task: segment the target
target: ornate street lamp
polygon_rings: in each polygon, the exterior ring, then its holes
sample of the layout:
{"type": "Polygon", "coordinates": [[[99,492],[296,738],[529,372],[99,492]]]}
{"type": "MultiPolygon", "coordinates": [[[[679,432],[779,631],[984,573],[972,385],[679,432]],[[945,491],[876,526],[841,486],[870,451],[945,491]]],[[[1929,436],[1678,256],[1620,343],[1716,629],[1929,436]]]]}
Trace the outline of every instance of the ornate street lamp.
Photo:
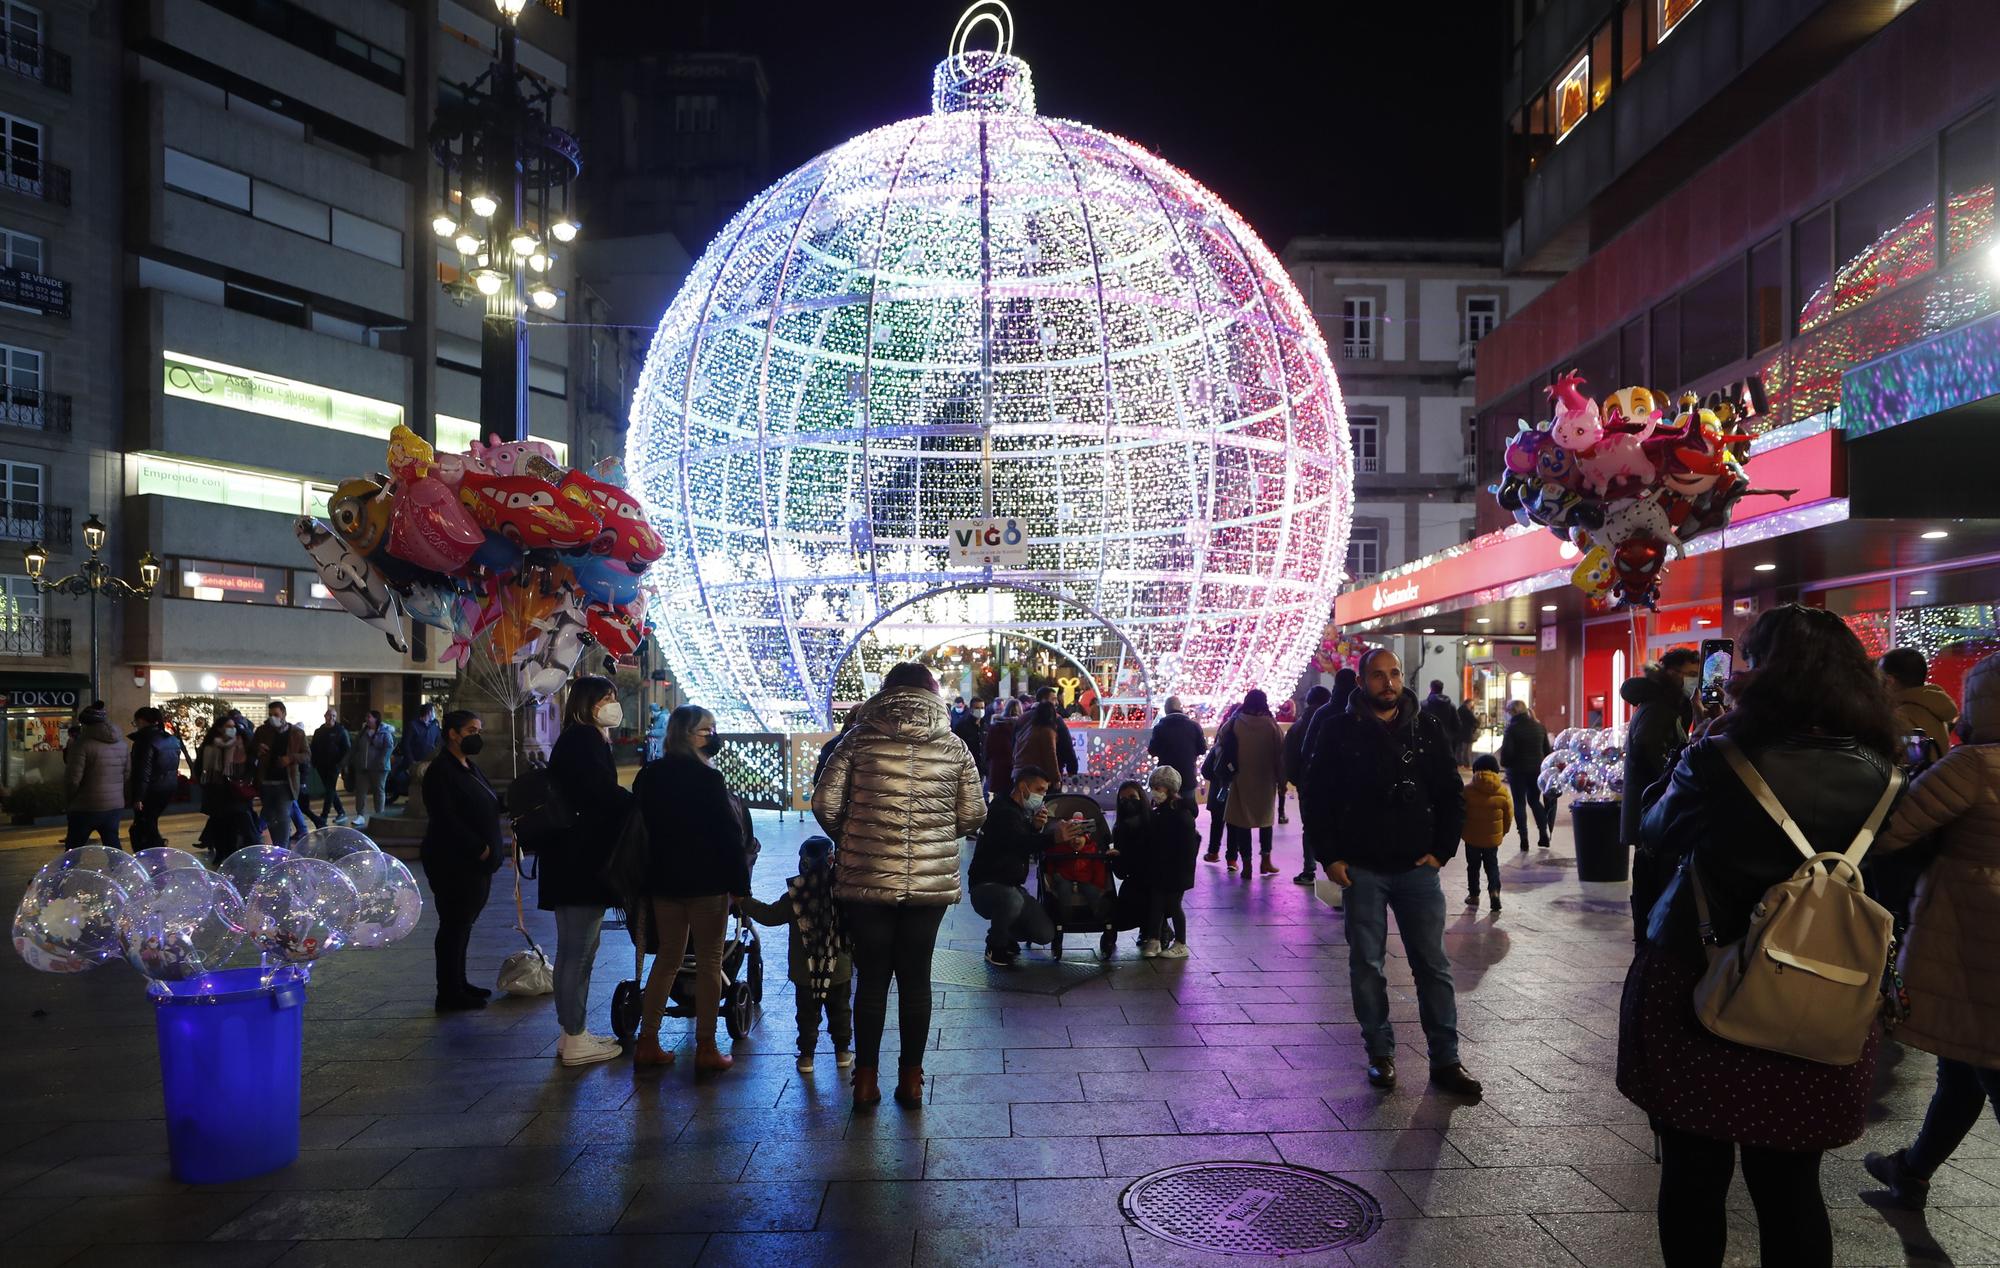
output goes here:
{"type": "Polygon", "coordinates": [[[577,139],[549,121],[550,86],[518,67],[516,26],[529,0],[494,0],[500,16],[498,60],[472,83],[458,85],[454,99],[441,100],[429,142],[442,174],[440,200],[431,224],[438,238],[459,255],[459,270],[443,287],[456,303],[483,303],[480,424],[482,432],[515,441],[527,439],[528,309],[552,310],[563,294],[542,278],[554,258],[549,243],[570,243],[578,227],[568,208],[568,190],[581,170],[577,139]]]}
{"type": "Polygon", "coordinates": [[[76,573],[56,579],[44,578],[50,554],[42,543],[37,541],[25,551],[25,565],[31,584],[37,592],[87,597],[90,605],[90,679],[92,700],[100,699],[98,599],[101,594],[111,601],[126,597],[143,601],[152,597],[160,577],[160,564],[150,551],[143,553],[138,562],[140,581],[136,584],[113,575],[110,567],[99,557],[108,537],[108,527],[93,513],[81,528],[88,555],[76,573]]]}

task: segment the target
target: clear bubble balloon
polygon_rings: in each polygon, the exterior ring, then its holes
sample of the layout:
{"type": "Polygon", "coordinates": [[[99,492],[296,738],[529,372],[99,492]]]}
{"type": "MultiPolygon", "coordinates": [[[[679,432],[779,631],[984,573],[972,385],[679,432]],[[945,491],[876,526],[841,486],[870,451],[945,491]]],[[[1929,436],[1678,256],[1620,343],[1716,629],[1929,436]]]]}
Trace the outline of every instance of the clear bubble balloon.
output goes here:
{"type": "Polygon", "coordinates": [[[357,849],[346,852],[331,860],[351,881],[359,894],[364,895],[389,883],[391,873],[389,865],[397,860],[373,846],[366,849],[357,849]]]}
{"type": "MultiPolygon", "coordinates": [[[[13,939],[16,950],[29,965],[44,972],[71,973],[86,971],[122,955],[116,923],[127,900],[127,890],[103,873],[76,868],[62,868],[60,859],[44,866],[30,883],[17,910],[13,926],[13,939]]],[[[150,888],[141,868],[139,893],[150,888]]]]}
{"type": "Polygon", "coordinates": [[[231,881],[240,895],[247,897],[260,881],[281,863],[296,856],[284,847],[258,845],[241,848],[231,852],[220,863],[217,870],[231,881]]]}
{"type": "Polygon", "coordinates": [[[253,889],[247,900],[246,923],[253,942],[267,958],[294,964],[307,964],[346,945],[359,900],[352,881],[336,865],[321,859],[295,858],[278,863],[253,889]]]}
{"type": "Polygon", "coordinates": [[[198,857],[186,851],[171,846],[159,846],[137,852],[133,857],[146,871],[153,887],[157,888],[166,874],[179,870],[206,871],[205,865],[198,857]]]}
{"type": "Polygon", "coordinates": [[[244,938],[243,900],[225,876],[203,870],[174,869],[159,876],[153,889],[128,901],[118,921],[119,940],[126,960],[145,977],[155,981],[176,981],[197,977],[221,967],[235,952],[244,938]]]}
{"type": "Polygon", "coordinates": [[[83,870],[104,874],[129,893],[138,891],[150,885],[150,873],[133,856],[121,850],[101,845],[86,845],[66,851],[41,870],[83,870]]]}
{"type": "Polygon", "coordinates": [[[1621,757],[1599,762],[1598,773],[1605,790],[1607,800],[1621,800],[1625,792],[1624,783],[1624,765],[1621,757]]]}
{"type": "MultiPolygon", "coordinates": [[[[413,930],[422,914],[421,893],[411,872],[401,860],[385,854],[379,856],[383,864],[378,874],[370,868],[375,883],[364,889],[357,880],[358,908],[350,939],[356,947],[380,947],[400,940],[413,930]]],[[[345,869],[368,862],[363,854],[354,854],[343,858],[338,865],[345,869]]]]}
{"type": "Polygon", "coordinates": [[[295,853],[302,857],[334,862],[349,854],[361,851],[380,852],[376,843],[364,833],[346,826],[331,825],[311,831],[299,838],[291,847],[295,853]]]}
{"type": "Polygon", "coordinates": [[[1544,795],[1565,791],[1562,783],[1565,773],[1575,760],[1575,754],[1566,750],[1555,750],[1545,757],[1537,777],[1537,786],[1544,795]]]}
{"type": "Polygon", "coordinates": [[[1552,745],[1553,750],[1567,752],[1576,749],[1580,733],[1580,728],[1566,728],[1558,734],[1552,745]]]}

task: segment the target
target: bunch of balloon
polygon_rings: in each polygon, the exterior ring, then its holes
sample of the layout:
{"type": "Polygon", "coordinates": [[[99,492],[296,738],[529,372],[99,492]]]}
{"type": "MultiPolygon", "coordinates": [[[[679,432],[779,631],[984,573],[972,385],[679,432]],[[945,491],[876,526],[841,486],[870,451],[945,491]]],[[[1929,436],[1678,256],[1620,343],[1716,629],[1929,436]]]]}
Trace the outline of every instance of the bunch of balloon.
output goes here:
{"type": "Polygon", "coordinates": [[[1541,525],[1583,553],[1571,579],[1579,589],[1611,606],[1656,607],[1666,564],[1696,537],[1728,527],[1736,503],[1752,492],[1790,493],[1750,489],[1739,452],[1751,437],[1732,429],[1766,410],[1761,383],[1750,379],[1734,397],[1718,394],[1704,401],[1685,395],[1669,410],[1665,396],[1643,387],[1625,387],[1599,402],[1584,396],[1584,379],[1571,372],[1547,390],[1554,403],[1554,416],[1531,428],[1524,420],[1506,448],[1504,478],[1490,490],[1520,525],[1541,525]]]}
{"type": "Polygon", "coordinates": [[[386,473],[342,482],[329,501],[327,518],[301,517],[295,528],[326,589],[346,611],[382,631],[392,646],[406,652],[403,618],[447,633],[451,640],[440,660],[463,667],[486,666],[490,680],[478,685],[511,709],[557,692],[592,645],[614,660],[633,655],[647,634],[640,580],[665,549],[636,498],[620,485],[613,461],[592,472],[559,466],[554,449],[542,441],[473,443],[465,454],[444,454],[400,424],[390,433],[386,473]]]}

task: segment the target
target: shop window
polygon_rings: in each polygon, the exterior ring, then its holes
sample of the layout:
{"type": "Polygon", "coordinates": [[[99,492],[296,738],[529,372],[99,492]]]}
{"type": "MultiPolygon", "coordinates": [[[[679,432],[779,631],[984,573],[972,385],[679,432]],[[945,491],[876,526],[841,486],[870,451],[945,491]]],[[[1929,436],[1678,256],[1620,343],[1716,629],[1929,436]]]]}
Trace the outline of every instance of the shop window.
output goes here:
{"type": "Polygon", "coordinates": [[[1555,141],[1560,143],[1582,122],[1589,110],[1590,56],[1586,51],[1555,84],[1553,99],[1555,141]]]}
{"type": "Polygon", "coordinates": [[[1832,276],[1832,208],[1821,209],[1795,223],[1792,231],[1793,297],[1799,313],[1798,332],[1803,333],[1824,322],[1831,313],[1829,290],[1832,276]]]}
{"type": "Polygon", "coordinates": [[[1753,353],[1778,344],[1784,336],[1783,271],[1780,238],[1774,237],[1752,249],[1749,260],[1749,278],[1750,342],[1748,351],[1753,353]]]}
{"type": "Polygon", "coordinates": [[[1381,533],[1379,527],[1357,525],[1351,528],[1348,546],[1346,569],[1349,581],[1363,581],[1375,577],[1381,570],[1381,533]]]}
{"type": "Polygon", "coordinates": [[[1642,63],[1646,50],[1645,18],[1649,0],[1626,0],[1619,17],[1620,81],[1629,80],[1642,63]]]}
{"type": "Polygon", "coordinates": [[[1598,30],[1593,38],[1590,50],[1591,83],[1590,104],[1592,110],[1600,109],[1605,105],[1612,90],[1615,61],[1613,53],[1613,40],[1614,26],[1612,21],[1606,21],[1598,30]]]}
{"type": "Polygon", "coordinates": [[[1652,368],[1655,379],[1662,389],[1671,392],[1677,391],[1681,384],[1680,357],[1679,298],[1672,298],[1653,309],[1651,316],[1651,349],[1652,368]]]}
{"type": "Polygon", "coordinates": [[[1935,155],[1928,145],[1838,200],[1835,207],[1836,308],[1842,312],[1932,267],[1935,262],[1935,155]]]}
{"type": "Polygon", "coordinates": [[[1342,357],[1351,360],[1373,360],[1376,356],[1375,309],[1373,297],[1346,297],[1342,302],[1342,357]]]}
{"type": "Polygon", "coordinates": [[[1701,0],[1655,0],[1655,22],[1656,42],[1664,42],[1685,18],[1699,6],[1701,0]]]}
{"type": "Polygon", "coordinates": [[[1744,260],[1740,258],[1687,289],[1681,297],[1681,382],[1689,384],[1742,359],[1745,354],[1745,310],[1746,272],[1744,260]]]}
{"type": "Polygon", "coordinates": [[[1357,474],[1378,474],[1381,470],[1380,439],[1381,430],[1379,416],[1351,413],[1348,417],[1348,427],[1354,458],[1354,469],[1357,474]]]}
{"type": "Polygon", "coordinates": [[[1946,255],[1949,259],[1991,241],[1996,179],[2000,169],[1996,162],[1996,150],[2000,148],[2000,110],[1989,107],[1945,133],[1943,143],[1946,201],[1946,255]]]}
{"type": "Polygon", "coordinates": [[[291,602],[293,606],[306,608],[327,609],[339,608],[339,603],[313,570],[295,570],[292,575],[291,602]]]}
{"type": "Polygon", "coordinates": [[[1475,295],[1466,297],[1464,307],[1462,341],[1469,344],[1476,344],[1496,327],[1500,319],[1500,297],[1496,295],[1475,295]]]}
{"type": "Polygon", "coordinates": [[[172,570],[175,584],[174,592],[178,597],[213,602],[228,602],[284,606],[291,602],[292,570],[288,569],[208,560],[183,559],[172,570]]]}

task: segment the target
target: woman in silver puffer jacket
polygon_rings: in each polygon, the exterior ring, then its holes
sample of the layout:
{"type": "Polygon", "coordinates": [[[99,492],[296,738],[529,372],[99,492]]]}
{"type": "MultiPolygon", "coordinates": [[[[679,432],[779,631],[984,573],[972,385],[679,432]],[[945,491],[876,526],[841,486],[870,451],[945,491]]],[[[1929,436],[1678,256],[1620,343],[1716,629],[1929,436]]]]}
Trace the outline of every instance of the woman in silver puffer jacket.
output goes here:
{"type": "Polygon", "coordinates": [[[902,1043],[896,1099],[906,1105],[922,1104],[924,1078],[921,1063],[931,1024],[931,958],[945,910],[960,899],[960,841],[983,824],[985,812],[976,765],[964,743],[953,731],[934,676],[921,664],[903,663],[887,672],[881,691],[859,707],[859,717],[841,739],[813,793],[813,814],[837,844],[835,888],[852,942],[856,980],[854,1093],[857,1106],[880,1102],[877,1072],[890,978],[897,982],[902,1043]]]}

